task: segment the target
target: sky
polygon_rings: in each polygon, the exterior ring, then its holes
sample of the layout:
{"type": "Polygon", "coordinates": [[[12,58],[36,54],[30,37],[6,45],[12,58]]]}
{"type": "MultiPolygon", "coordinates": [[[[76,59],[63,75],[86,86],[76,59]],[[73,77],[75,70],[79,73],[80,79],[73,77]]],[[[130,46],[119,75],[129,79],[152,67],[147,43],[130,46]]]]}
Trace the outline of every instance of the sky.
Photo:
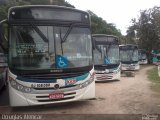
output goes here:
{"type": "Polygon", "coordinates": [[[120,29],[122,34],[125,35],[126,35],[126,31],[128,27],[128,26],[132,25],[131,23],[131,19],[134,18],[138,18],[139,15],[141,10],[145,10],[153,7],[156,6],[160,7],[160,0],[65,0],[68,2],[73,5],[78,9],[86,11],[86,10],[90,10],[94,12],[94,13],[100,17],[102,17],[108,23],[112,23],[117,27],[115,28],[120,29]]]}

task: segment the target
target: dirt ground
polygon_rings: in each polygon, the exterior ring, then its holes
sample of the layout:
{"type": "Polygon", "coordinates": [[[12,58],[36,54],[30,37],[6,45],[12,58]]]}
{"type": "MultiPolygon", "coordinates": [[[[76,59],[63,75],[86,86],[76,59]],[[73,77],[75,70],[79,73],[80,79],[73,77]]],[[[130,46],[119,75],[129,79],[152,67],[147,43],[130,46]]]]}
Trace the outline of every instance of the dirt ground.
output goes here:
{"type": "Polygon", "coordinates": [[[160,115],[160,98],[159,93],[157,93],[153,92],[150,88],[151,83],[147,78],[146,71],[153,68],[153,66],[147,66],[149,67],[145,67],[139,71],[137,71],[135,77],[122,77],[120,81],[116,81],[101,83],[96,83],[96,98],[95,100],[91,100],[78,102],[74,102],[57,105],[38,106],[36,107],[28,107],[12,108],[8,106],[0,107],[0,113],[14,113],[45,114],[146,114],[159,113],[160,115]]]}
{"type": "Polygon", "coordinates": [[[103,110],[97,107],[98,111],[102,111],[99,113],[115,114],[113,113],[124,114],[136,114],[155,113],[160,113],[160,98],[158,93],[153,92],[150,88],[150,87],[152,83],[148,80],[146,72],[150,69],[154,68],[150,66],[151,67],[147,67],[143,68],[139,71],[137,71],[135,77],[122,77],[121,81],[113,83],[98,84],[96,87],[97,91],[96,90],[97,96],[98,97],[103,98],[105,99],[101,101],[102,103],[100,104],[103,109],[103,110]],[[98,91],[102,88],[104,88],[104,90],[102,91],[98,91]],[[103,107],[103,105],[104,104],[108,107],[103,107]]]}

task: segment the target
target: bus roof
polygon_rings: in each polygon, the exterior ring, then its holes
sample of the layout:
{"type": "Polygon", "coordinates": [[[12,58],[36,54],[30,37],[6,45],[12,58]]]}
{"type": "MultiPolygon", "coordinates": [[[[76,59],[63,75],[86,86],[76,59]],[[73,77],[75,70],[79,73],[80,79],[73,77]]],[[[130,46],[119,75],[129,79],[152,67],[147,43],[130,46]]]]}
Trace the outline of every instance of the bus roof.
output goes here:
{"type": "Polygon", "coordinates": [[[93,37],[96,44],[101,44],[99,45],[103,44],[107,44],[105,45],[110,44],[114,44],[119,45],[119,40],[117,36],[104,34],[93,34],[92,37],[93,37]]]}
{"type": "Polygon", "coordinates": [[[88,23],[86,24],[90,23],[90,16],[88,12],[80,10],[73,8],[61,6],[51,5],[25,5],[23,6],[15,6],[10,8],[8,14],[8,20],[11,21],[32,21],[41,20],[54,21],[52,20],[58,21],[79,22],[88,23]]]}
{"type": "Polygon", "coordinates": [[[16,6],[10,7],[8,11],[10,12],[11,11],[15,9],[22,8],[20,9],[27,8],[54,8],[57,9],[55,8],[59,9],[70,10],[72,10],[74,11],[90,14],[86,11],[79,10],[71,7],[62,6],[54,5],[24,5],[22,6],[16,6]]]}

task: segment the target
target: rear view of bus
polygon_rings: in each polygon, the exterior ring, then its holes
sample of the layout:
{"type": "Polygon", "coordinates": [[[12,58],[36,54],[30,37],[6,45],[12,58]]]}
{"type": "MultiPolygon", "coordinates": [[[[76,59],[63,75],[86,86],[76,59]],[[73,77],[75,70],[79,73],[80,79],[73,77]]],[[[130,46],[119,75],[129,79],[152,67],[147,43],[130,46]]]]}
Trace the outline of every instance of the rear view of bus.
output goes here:
{"type": "Polygon", "coordinates": [[[10,102],[11,106],[24,106],[37,105],[57,103],[68,102],[87,99],[94,98],[95,96],[95,86],[93,65],[92,58],[92,46],[90,24],[90,19],[89,14],[83,11],[78,10],[70,8],[54,6],[25,6],[21,7],[14,7],[9,10],[9,16],[8,20],[9,30],[9,75],[9,94],[10,102]]]}
{"type": "Polygon", "coordinates": [[[147,64],[148,62],[147,56],[147,52],[143,49],[139,49],[138,51],[139,59],[139,64],[147,64]]]}
{"type": "Polygon", "coordinates": [[[136,45],[128,44],[126,45],[120,45],[120,53],[121,65],[122,63],[121,68],[121,70],[139,70],[140,68],[138,56],[138,47],[136,45]]]}
{"type": "Polygon", "coordinates": [[[92,35],[95,45],[93,52],[94,54],[94,65],[96,76],[96,81],[102,81],[115,80],[119,80],[120,78],[120,65],[121,67],[119,56],[119,41],[117,37],[116,36],[108,35],[98,34],[94,34],[96,35],[92,35]]]}

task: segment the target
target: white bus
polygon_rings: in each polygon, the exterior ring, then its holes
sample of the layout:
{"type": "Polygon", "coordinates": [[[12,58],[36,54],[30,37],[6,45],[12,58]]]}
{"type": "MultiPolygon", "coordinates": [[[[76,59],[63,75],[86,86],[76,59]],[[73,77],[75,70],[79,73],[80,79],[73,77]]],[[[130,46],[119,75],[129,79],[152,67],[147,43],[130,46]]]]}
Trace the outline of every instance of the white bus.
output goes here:
{"type": "Polygon", "coordinates": [[[139,60],[139,64],[142,64],[140,65],[144,64],[148,64],[148,61],[147,54],[146,50],[142,49],[140,49],[138,50],[139,60]]]}
{"type": "Polygon", "coordinates": [[[138,54],[138,47],[135,45],[129,44],[125,44],[127,45],[120,45],[120,53],[121,65],[122,63],[121,68],[121,70],[132,70],[130,71],[135,70],[139,70],[140,68],[138,54]]]}
{"type": "Polygon", "coordinates": [[[9,92],[10,106],[28,106],[37,105],[58,103],[76,101],[81,100],[90,99],[95,97],[95,87],[94,70],[92,56],[92,46],[90,17],[88,13],[80,10],[65,7],[53,6],[41,6],[18,6],[10,8],[8,14],[8,20],[1,22],[1,26],[6,23],[8,26],[8,36],[9,46],[8,59],[9,71],[8,69],[9,92]]]}
{"type": "Polygon", "coordinates": [[[120,65],[119,50],[119,41],[118,37],[112,35],[98,34],[93,34],[92,37],[94,41],[95,46],[93,51],[94,55],[94,65],[96,76],[96,81],[101,81],[116,80],[120,80],[120,73],[121,73],[120,69],[121,63],[120,65]]]}

